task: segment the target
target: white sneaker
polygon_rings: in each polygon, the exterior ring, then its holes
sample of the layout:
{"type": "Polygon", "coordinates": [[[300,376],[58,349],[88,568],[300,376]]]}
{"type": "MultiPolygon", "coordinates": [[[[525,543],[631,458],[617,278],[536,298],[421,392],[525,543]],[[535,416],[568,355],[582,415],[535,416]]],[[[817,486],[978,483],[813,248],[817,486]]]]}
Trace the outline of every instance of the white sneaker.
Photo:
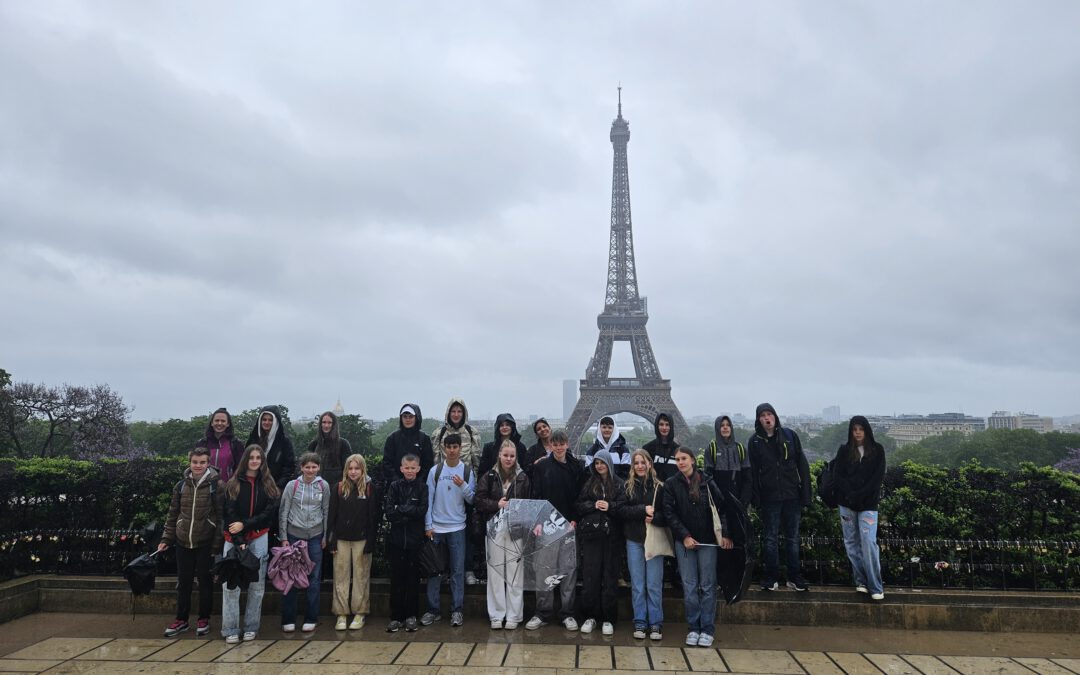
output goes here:
{"type": "Polygon", "coordinates": [[[504,630],[513,630],[518,629],[519,623],[515,621],[507,620],[504,625],[504,630]]]}
{"type": "Polygon", "coordinates": [[[302,626],[302,632],[312,632],[316,630],[317,624],[315,623],[304,623],[302,626]]]}
{"type": "Polygon", "coordinates": [[[503,621],[499,619],[492,619],[490,622],[490,626],[492,630],[501,630],[503,627],[503,621]]]}
{"type": "Polygon", "coordinates": [[[231,635],[226,637],[225,640],[226,644],[234,645],[240,643],[241,636],[237,634],[238,635],[231,635]]]}
{"type": "Polygon", "coordinates": [[[614,630],[612,622],[603,622],[602,627],[602,635],[609,636],[613,635],[614,630]]]}
{"type": "Polygon", "coordinates": [[[579,627],[574,617],[566,617],[563,622],[564,627],[568,631],[578,631],[579,627]]]}
{"type": "Polygon", "coordinates": [[[688,633],[685,643],[688,646],[697,646],[700,638],[699,633],[692,631],[688,633]]]}
{"type": "Polygon", "coordinates": [[[857,585],[855,588],[856,591],[860,593],[867,594],[868,590],[866,586],[862,585],[857,585]]]}
{"type": "Polygon", "coordinates": [[[649,636],[650,639],[654,641],[659,641],[663,639],[662,631],[659,626],[655,626],[651,628],[649,636]]]}
{"type": "Polygon", "coordinates": [[[289,624],[283,624],[282,627],[283,632],[290,633],[296,631],[296,626],[293,622],[289,624]]]}
{"type": "Polygon", "coordinates": [[[642,627],[636,627],[633,632],[633,638],[640,640],[646,639],[646,630],[642,627]]]}
{"type": "Polygon", "coordinates": [[[468,570],[465,574],[465,585],[478,585],[478,580],[474,572],[468,570]]]}
{"type": "Polygon", "coordinates": [[[349,630],[358,630],[364,627],[365,623],[365,616],[358,614],[353,617],[353,618],[348,627],[349,630]]]}
{"type": "Polygon", "coordinates": [[[878,593],[875,593],[871,595],[872,600],[877,601],[881,601],[885,599],[885,594],[882,592],[878,593]]]}
{"type": "Polygon", "coordinates": [[[335,630],[340,631],[346,630],[348,625],[347,616],[338,616],[336,620],[335,626],[335,630]]]}
{"type": "Polygon", "coordinates": [[[713,643],[713,636],[708,634],[703,633],[699,635],[697,646],[700,647],[711,647],[713,643]]]}
{"type": "Polygon", "coordinates": [[[547,624],[538,616],[533,616],[525,625],[526,630],[536,630],[547,624]]]}
{"type": "Polygon", "coordinates": [[[583,634],[589,634],[595,629],[596,625],[596,621],[590,618],[584,621],[580,628],[580,632],[583,634]]]}

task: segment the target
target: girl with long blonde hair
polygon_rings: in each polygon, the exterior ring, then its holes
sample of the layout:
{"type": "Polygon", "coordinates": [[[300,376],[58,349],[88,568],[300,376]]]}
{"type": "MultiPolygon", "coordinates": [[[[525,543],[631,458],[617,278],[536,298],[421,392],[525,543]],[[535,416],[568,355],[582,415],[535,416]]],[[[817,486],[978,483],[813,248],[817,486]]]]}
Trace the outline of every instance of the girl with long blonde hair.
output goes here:
{"type": "Polygon", "coordinates": [[[622,519],[627,559],[630,574],[634,628],[633,636],[637,639],[645,639],[648,629],[648,637],[658,641],[662,639],[663,614],[662,601],[663,573],[663,555],[646,560],[645,555],[646,524],[664,526],[662,484],[658,479],[649,452],[642,448],[632,452],[630,472],[626,485],[626,500],[620,504],[617,515],[622,519]]]}
{"type": "Polygon", "coordinates": [[[331,609],[337,617],[335,630],[356,630],[364,627],[369,608],[369,588],[373,549],[372,544],[380,517],[380,501],[376,496],[374,484],[368,474],[366,462],[362,455],[352,454],[345,459],[342,479],[331,494],[329,512],[327,520],[328,548],[333,554],[334,589],[331,609]],[[348,614],[353,614],[352,622],[348,621],[348,614]]]}

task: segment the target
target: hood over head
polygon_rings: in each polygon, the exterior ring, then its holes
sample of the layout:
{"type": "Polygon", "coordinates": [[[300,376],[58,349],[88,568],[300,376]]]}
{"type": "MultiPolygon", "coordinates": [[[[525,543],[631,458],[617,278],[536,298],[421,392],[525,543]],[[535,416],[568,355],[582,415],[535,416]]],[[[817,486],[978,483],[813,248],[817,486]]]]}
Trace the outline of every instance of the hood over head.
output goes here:
{"type": "Polygon", "coordinates": [[[776,418],[776,429],[778,430],[781,426],[781,421],[775,409],[771,404],[766,402],[757,406],[755,413],[755,432],[760,435],[765,435],[765,432],[760,423],[760,416],[762,412],[767,411],[771,412],[776,418]]]}
{"type": "Polygon", "coordinates": [[[729,416],[725,415],[715,417],[714,424],[714,431],[716,443],[718,446],[725,445],[731,445],[736,444],[734,425],[729,416]],[[724,421],[728,422],[732,429],[732,434],[728,439],[724,439],[721,434],[721,426],[724,421]]]}
{"type": "Polygon", "coordinates": [[[464,401],[459,397],[452,397],[447,404],[444,416],[444,422],[446,426],[456,430],[460,429],[468,423],[468,410],[464,401]],[[458,425],[454,425],[450,420],[450,413],[451,409],[455,404],[459,405],[462,409],[463,414],[461,423],[458,425]]]}
{"type": "Polygon", "coordinates": [[[593,456],[593,461],[600,460],[606,464],[609,478],[614,479],[615,476],[613,466],[613,461],[609,451],[602,449],[596,452],[593,456]]]}
{"type": "Polygon", "coordinates": [[[596,431],[596,440],[600,445],[604,451],[609,451],[613,445],[620,437],[620,432],[617,425],[614,426],[610,439],[605,442],[602,437],[602,432],[598,423],[596,431]]]}
{"type": "Polygon", "coordinates": [[[206,441],[214,441],[217,437],[212,425],[212,421],[215,415],[222,413],[226,415],[228,421],[228,425],[222,436],[223,439],[231,439],[235,437],[233,425],[233,419],[227,408],[221,407],[212,412],[209,417],[205,437],[206,441]]]}
{"type": "Polygon", "coordinates": [[[496,418],[494,428],[495,441],[501,441],[499,429],[503,422],[509,422],[511,426],[510,438],[514,440],[517,444],[520,440],[521,436],[517,429],[516,422],[511,413],[501,413],[496,418]]]}
{"type": "Polygon", "coordinates": [[[399,430],[410,432],[414,431],[419,432],[423,421],[420,406],[414,403],[404,403],[399,410],[399,430]],[[413,412],[417,421],[412,429],[406,429],[403,424],[401,417],[406,411],[413,412]]]}
{"type": "Polygon", "coordinates": [[[278,405],[268,405],[261,408],[255,422],[255,425],[248,439],[248,444],[256,443],[261,445],[261,421],[263,414],[270,413],[273,418],[273,424],[267,436],[267,442],[264,449],[268,459],[272,448],[277,440],[284,437],[284,430],[282,420],[282,414],[278,405]]]}
{"type": "Polygon", "coordinates": [[[676,428],[672,417],[666,413],[659,413],[654,421],[654,433],[657,441],[663,445],[673,445],[676,428]],[[666,420],[670,426],[670,430],[668,435],[666,438],[662,438],[659,430],[659,422],[662,420],[666,420]]]}
{"type": "Polygon", "coordinates": [[[865,432],[865,437],[863,445],[864,448],[881,448],[880,444],[876,442],[871,426],[866,417],[859,415],[855,415],[849,421],[847,442],[849,447],[854,447],[852,435],[854,425],[861,425],[865,432]]]}

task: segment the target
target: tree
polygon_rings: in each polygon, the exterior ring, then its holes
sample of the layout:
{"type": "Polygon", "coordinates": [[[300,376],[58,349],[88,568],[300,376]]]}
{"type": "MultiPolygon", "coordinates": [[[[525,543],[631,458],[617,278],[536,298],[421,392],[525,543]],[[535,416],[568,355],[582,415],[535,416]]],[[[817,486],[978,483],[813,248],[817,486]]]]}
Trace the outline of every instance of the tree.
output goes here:
{"type": "Polygon", "coordinates": [[[130,450],[131,446],[126,417],[130,412],[119,395],[103,384],[85,387],[66,384],[54,387],[24,382],[17,382],[3,387],[1,400],[3,433],[12,452],[19,457],[39,456],[43,457],[80,454],[96,457],[107,456],[122,456],[130,450]]]}

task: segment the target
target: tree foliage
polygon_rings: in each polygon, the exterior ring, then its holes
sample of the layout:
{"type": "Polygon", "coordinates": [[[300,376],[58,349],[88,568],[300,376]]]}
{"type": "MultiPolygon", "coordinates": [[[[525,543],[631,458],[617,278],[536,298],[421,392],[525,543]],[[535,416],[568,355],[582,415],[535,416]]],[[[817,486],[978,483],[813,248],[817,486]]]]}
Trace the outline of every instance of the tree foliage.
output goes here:
{"type": "Polygon", "coordinates": [[[896,451],[893,457],[894,461],[900,462],[909,460],[921,464],[933,464],[953,468],[958,468],[975,460],[984,466],[1007,470],[1016,470],[1026,461],[1036,466],[1051,466],[1065,459],[1070,449],[1080,447],[1080,434],[1054,432],[1042,434],[1032,430],[1015,430],[993,429],[966,435],[960,432],[948,432],[939,436],[929,437],[918,443],[906,446],[896,451]]]}
{"type": "Polygon", "coordinates": [[[11,382],[8,374],[4,372],[5,385],[0,390],[0,421],[7,452],[19,457],[53,457],[62,456],[117,457],[126,456],[132,448],[128,432],[127,417],[130,411],[119,395],[103,383],[89,387],[66,384],[52,387],[28,382],[11,382]]]}

